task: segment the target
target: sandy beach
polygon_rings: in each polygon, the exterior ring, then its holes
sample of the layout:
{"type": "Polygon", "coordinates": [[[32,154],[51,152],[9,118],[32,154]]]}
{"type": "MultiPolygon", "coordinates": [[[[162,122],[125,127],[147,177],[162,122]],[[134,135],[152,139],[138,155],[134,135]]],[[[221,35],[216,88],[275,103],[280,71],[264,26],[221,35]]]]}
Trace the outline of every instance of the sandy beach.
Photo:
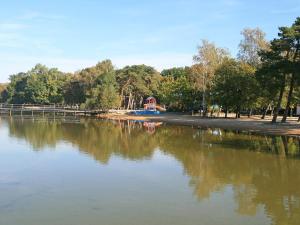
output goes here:
{"type": "MultiPolygon", "coordinates": [[[[267,117],[263,120],[258,116],[252,116],[251,118],[245,117],[241,117],[240,119],[230,118],[227,119],[223,118],[203,118],[199,116],[183,115],[169,114],[167,113],[159,115],[142,115],[144,116],[130,115],[115,114],[109,113],[111,114],[102,114],[97,117],[104,119],[121,120],[133,120],[153,122],[163,122],[171,124],[183,125],[190,126],[196,126],[206,128],[214,128],[229,129],[245,131],[249,131],[257,133],[264,133],[276,135],[281,135],[300,136],[300,123],[298,123],[296,117],[291,118],[290,117],[286,123],[281,123],[271,124],[271,117],[267,117]]],[[[278,121],[281,119],[279,116],[278,121]]]]}

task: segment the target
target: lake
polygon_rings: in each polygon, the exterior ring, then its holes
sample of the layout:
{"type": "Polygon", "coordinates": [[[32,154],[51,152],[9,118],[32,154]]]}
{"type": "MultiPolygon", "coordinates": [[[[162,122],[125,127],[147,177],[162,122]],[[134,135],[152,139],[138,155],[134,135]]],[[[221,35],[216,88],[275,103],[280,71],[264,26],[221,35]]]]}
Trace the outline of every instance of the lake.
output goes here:
{"type": "Polygon", "coordinates": [[[300,138],[260,135],[231,131],[139,122],[105,121],[91,119],[53,118],[15,118],[1,117],[0,125],[0,225],[136,225],[245,225],[250,224],[298,225],[300,220],[300,138]]]}

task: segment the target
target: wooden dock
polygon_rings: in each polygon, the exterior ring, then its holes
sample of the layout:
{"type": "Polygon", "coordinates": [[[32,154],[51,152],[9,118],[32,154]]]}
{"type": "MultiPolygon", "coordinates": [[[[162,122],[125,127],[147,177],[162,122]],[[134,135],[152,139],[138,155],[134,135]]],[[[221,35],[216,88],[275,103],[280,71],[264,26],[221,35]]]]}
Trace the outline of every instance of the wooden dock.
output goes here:
{"type": "Polygon", "coordinates": [[[45,116],[46,114],[66,116],[92,115],[96,115],[102,112],[101,110],[82,110],[77,106],[56,105],[56,104],[45,105],[29,104],[1,104],[0,102],[0,115],[7,115],[12,116],[16,115],[23,116],[28,115],[35,116],[45,116]]]}

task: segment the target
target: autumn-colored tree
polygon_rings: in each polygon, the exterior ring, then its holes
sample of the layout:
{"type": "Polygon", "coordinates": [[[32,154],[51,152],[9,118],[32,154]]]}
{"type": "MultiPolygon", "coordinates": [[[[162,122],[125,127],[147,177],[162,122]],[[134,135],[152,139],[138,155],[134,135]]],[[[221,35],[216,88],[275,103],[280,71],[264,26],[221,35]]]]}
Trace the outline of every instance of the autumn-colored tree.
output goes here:
{"type": "Polygon", "coordinates": [[[240,42],[239,46],[238,59],[253,66],[253,67],[257,67],[261,62],[259,52],[263,50],[267,50],[269,49],[269,45],[268,41],[265,40],[265,34],[260,28],[256,28],[252,29],[250,28],[245,28],[241,33],[243,36],[243,40],[240,42]]]}
{"type": "Polygon", "coordinates": [[[197,54],[193,57],[195,64],[199,65],[192,67],[193,79],[199,84],[195,85],[202,88],[202,109],[206,115],[207,107],[206,103],[207,91],[211,88],[214,78],[215,72],[225,59],[229,57],[229,53],[226,49],[217,47],[216,48],[215,44],[210,42],[206,40],[202,40],[202,45],[198,46],[198,50],[197,54]]]}

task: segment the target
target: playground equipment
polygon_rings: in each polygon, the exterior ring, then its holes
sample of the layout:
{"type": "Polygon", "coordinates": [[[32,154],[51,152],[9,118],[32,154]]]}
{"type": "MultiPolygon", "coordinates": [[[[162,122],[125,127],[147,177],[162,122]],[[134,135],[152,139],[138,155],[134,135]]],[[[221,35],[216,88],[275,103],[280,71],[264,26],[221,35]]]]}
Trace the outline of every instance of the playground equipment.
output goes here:
{"type": "Polygon", "coordinates": [[[144,104],[144,109],[147,110],[157,110],[161,112],[164,111],[165,111],[167,110],[163,107],[157,104],[156,99],[153,97],[148,97],[146,100],[146,104],[144,104]]]}
{"type": "Polygon", "coordinates": [[[155,98],[153,97],[148,97],[145,102],[144,106],[144,110],[137,110],[136,109],[135,114],[140,115],[150,115],[160,114],[160,112],[166,111],[166,109],[157,104],[157,102],[155,98]]]}
{"type": "Polygon", "coordinates": [[[160,122],[144,122],[143,125],[147,130],[148,133],[150,134],[154,134],[156,129],[156,127],[158,127],[162,125],[164,123],[160,122]]]}

